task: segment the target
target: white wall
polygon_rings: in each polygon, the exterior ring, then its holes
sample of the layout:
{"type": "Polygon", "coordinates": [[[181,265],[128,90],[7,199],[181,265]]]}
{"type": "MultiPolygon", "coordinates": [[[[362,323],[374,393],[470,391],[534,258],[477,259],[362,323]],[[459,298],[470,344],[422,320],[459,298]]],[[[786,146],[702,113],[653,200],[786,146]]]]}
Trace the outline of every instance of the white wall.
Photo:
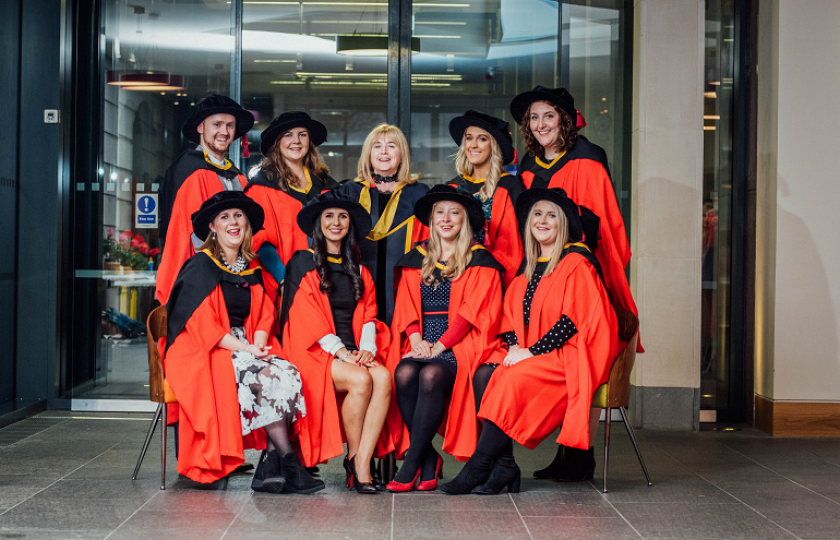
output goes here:
{"type": "Polygon", "coordinates": [[[756,393],[775,400],[806,401],[840,401],[840,69],[836,63],[840,55],[840,0],[760,0],[759,37],[757,247],[756,393]]]}

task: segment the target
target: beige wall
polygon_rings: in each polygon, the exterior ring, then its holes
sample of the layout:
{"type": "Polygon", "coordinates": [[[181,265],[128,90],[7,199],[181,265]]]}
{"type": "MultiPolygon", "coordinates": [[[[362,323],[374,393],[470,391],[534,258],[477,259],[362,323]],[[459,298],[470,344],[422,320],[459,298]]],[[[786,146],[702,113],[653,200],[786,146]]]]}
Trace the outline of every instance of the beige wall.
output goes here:
{"type": "Polygon", "coordinates": [[[647,352],[637,357],[634,385],[638,387],[657,387],[695,389],[700,385],[700,308],[701,231],[703,139],[704,0],[636,0],[635,5],[633,152],[633,188],[631,284],[639,307],[642,340],[647,352]]]}
{"type": "Polygon", "coordinates": [[[756,285],[756,393],[777,401],[840,401],[840,71],[836,60],[840,55],[840,0],[760,0],[758,76],[758,156],[756,285]]]}

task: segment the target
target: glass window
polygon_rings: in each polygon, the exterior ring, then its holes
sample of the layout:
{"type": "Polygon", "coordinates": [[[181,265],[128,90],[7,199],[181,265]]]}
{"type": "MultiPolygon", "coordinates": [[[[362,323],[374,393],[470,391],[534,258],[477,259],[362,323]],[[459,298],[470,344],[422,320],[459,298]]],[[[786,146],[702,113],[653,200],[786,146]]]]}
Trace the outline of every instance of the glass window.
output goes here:
{"type": "Polygon", "coordinates": [[[257,121],[249,137],[249,157],[245,161],[245,171],[262,159],[259,149],[260,134],[280,112],[303,111],[327,126],[329,138],[319,149],[330,169],[330,175],[339,181],[355,177],[358,158],[365,138],[372,128],[386,120],[388,3],[384,0],[379,2],[280,2],[266,3],[246,2],[243,7],[243,42],[242,87],[243,105],[255,113],[257,121]]]}
{"type": "Polygon", "coordinates": [[[735,8],[733,0],[706,0],[706,11],[704,105],[704,174],[702,222],[702,280],[701,365],[701,409],[726,411],[732,404],[731,383],[730,325],[731,274],[734,159],[734,87],[736,48],[735,43],[735,8]]]}
{"type": "Polygon", "coordinates": [[[94,133],[93,160],[98,165],[91,175],[76,175],[73,198],[77,217],[74,243],[76,247],[74,297],[72,370],[67,384],[73,399],[121,398],[148,399],[148,371],[145,322],[149,313],[157,304],[154,298],[155,270],[158,262],[157,191],[167,168],[189,144],[181,135],[181,127],[197,100],[209,93],[230,94],[232,37],[230,32],[231,8],[225,1],[189,0],[153,3],[151,8],[115,0],[105,0],[101,5],[99,85],[99,131],[94,133]]]}

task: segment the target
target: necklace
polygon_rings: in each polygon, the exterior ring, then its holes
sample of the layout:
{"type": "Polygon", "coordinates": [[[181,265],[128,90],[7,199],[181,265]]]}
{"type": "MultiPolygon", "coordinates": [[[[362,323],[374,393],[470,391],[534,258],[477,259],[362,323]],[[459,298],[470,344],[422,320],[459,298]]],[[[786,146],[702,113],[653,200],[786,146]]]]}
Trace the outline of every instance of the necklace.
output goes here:
{"type": "Polygon", "coordinates": [[[241,254],[239,254],[236,262],[233,266],[229,265],[224,257],[221,257],[221,261],[224,266],[234,273],[239,273],[245,269],[247,265],[247,263],[244,259],[241,254]]]}
{"type": "Polygon", "coordinates": [[[373,176],[374,182],[377,184],[388,183],[397,181],[397,174],[390,176],[384,176],[374,173],[373,176]]]}

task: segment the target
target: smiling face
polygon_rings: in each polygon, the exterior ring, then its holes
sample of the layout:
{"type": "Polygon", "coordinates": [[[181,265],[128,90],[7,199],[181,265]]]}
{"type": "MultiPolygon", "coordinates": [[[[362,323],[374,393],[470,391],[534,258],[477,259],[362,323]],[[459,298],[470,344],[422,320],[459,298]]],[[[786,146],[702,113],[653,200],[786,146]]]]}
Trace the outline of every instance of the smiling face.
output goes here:
{"type": "Polygon", "coordinates": [[[348,234],[350,225],[350,216],[347,210],[340,208],[328,208],[323,211],[320,218],[320,222],[321,230],[329,246],[339,248],[329,250],[334,253],[339,253],[341,242],[348,234]]]}
{"type": "Polygon", "coordinates": [[[308,130],[304,128],[294,128],[280,135],[276,144],[279,145],[280,152],[283,158],[288,161],[297,163],[304,159],[309,152],[310,144],[310,135],[308,130]]]}
{"type": "Polygon", "coordinates": [[[248,225],[248,220],[244,212],[239,209],[234,208],[225,210],[218,215],[216,217],[210,225],[211,231],[215,232],[217,241],[222,248],[226,250],[233,249],[237,250],[241,247],[248,225]]]}
{"type": "Polygon", "coordinates": [[[230,114],[216,114],[206,118],[197,128],[201,141],[201,145],[204,149],[218,157],[222,156],[227,150],[234,138],[236,127],[236,118],[230,114]]]}
{"type": "Polygon", "coordinates": [[[560,227],[559,217],[557,214],[557,208],[550,202],[543,200],[535,204],[531,211],[529,225],[530,231],[534,238],[540,245],[544,252],[547,249],[552,250],[556,242],[560,227]]]}
{"type": "Polygon", "coordinates": [[[460,233],[462,227],[466,212],[463,206],[453,201],[439,201],[433,206],[431,219],[433,228],[435,229],[441,240],[449,242],[455,241],[460,233]]]}
{"type": "Polygon", "coordinates": [[[548,149],[556,147],[561,137],[561,116],[554,106],[547,102],[543,101],[537,101],[530,105],[529,120],[529,127],[537,142],[544,148],[548,149]]]}
{"type": "Polygon", "coordinates": [[[390,140],[387,136],[383,134],[378,137],[371,147],[371,164],[374,172],[382,176],[392,176],[397,173],[401,160],[401,154],[399,146],[396,142],[390,140]]]}
{"type": "Polygon", "coordinates": [[[491,135],[486,131],[480,128],[473,126],[469,126],[464,133],[464,148],[467,159],[474,168],[481,168],[491,159],[492,149],[491,135]]]}

